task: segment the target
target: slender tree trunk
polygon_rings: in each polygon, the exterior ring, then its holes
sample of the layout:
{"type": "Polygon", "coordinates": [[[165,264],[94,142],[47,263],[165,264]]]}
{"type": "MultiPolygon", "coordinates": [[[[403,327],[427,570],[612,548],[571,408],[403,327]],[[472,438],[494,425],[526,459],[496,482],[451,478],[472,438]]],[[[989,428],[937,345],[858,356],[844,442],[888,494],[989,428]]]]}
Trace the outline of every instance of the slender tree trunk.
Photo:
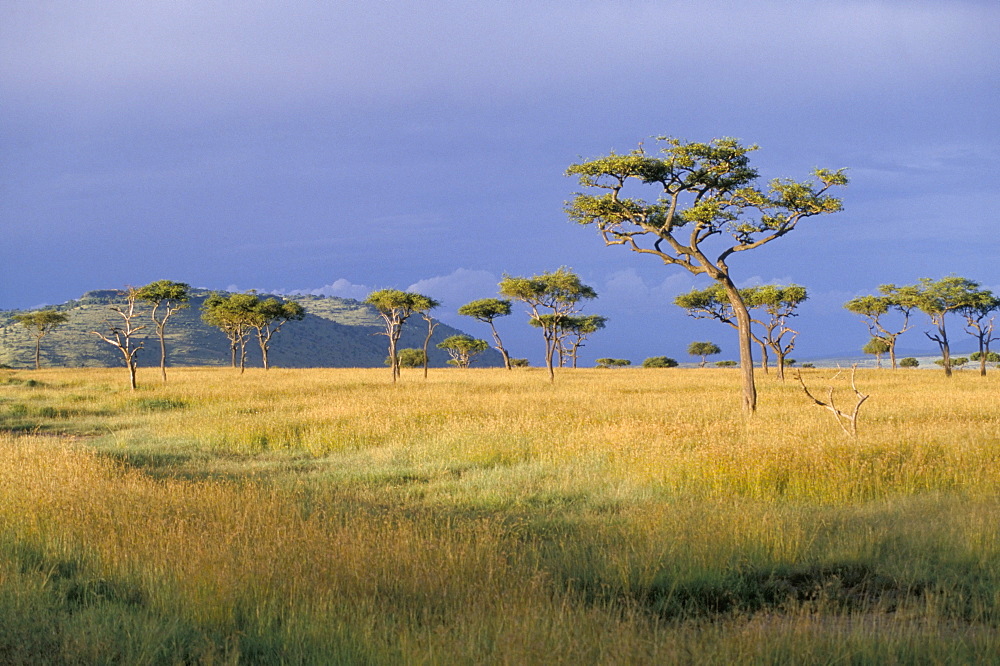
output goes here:
{"type": "Polygon", "coordinates": [[[512,370],[509,354],[504,347],[491,319],[489,322],[496,345],[496,349],[500,352],[503,358],[505,369],[512,370]]]}
{"type": "Polygon", "coordinates": [[[546,329],[544,331],[545,346],[546,344],[545,357],[546,365],[550,378],[550,382],[554,382],[554,365],[553,365],[556,348],[554,335],[546,329]]]}
{"type": "Polygon", "coordinates": [[[895,337],[887,339],[888,352],[890,357],[891,369],[896,371],[897,367],[897,364],[895,352],[895,337]]]}
{"type": "Polygon", "coordinates": [[[130,389],[134,391],[137,389],[137,381],[136,377],[137,371],[137,364],[135,359],[130,355],[127,359],[127,363],[130,375],[130,389]]]}
{"type": "Polygon", "coordinates": [[[736,286],[727,275],[718,281],[723,285],[737,320],[739,342],[740,364],[742,374],[742,383],[743,387],[742,402],[743,411],[752,416],[756,409],[757,395],[755,384],[751,340],[751,319],[747,308],[736,286]]]}
{"type": "Polygon", "coordinates": [[[40,370],[40,347],[42,335],[36,336],[35,362],[35,370],[40,370]]]}
{"type": "Polygon", "coordinates": [[[161,354],[160,366],[162,379],[164,383],[167,381],[166,368],[166,357],[165,338],[163,329],[158,326],[158,332],[161,354]]]}

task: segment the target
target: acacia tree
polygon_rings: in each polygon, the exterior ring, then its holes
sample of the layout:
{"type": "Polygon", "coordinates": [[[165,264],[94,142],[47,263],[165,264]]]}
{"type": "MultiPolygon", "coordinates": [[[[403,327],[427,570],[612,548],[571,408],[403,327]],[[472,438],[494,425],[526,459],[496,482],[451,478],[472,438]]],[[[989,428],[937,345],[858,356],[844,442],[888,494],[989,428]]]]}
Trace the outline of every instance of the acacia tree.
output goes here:
{"type": "Polygon", "coordinates": [[[273,297],[262,301],[253,294],[254,300],[246,299],[245,308],[245,320],[255,331],[262,354],[262,365],[265,370],[269,370],[269,350],[273,336],[289,321],[299,321],[305,318],[305,310],[302,305],[294,301],[282,301],[273,297]]]}
{"type": "Polygon", "coordinates": [[[129,286],[123,291],[118,293],[125,298],[125,304],[117,304],[109,306],[109,310],[117,317],[121,319],[120,323],[115,317],[109,317],[105,321],[108,330],[107,334],[96,331],[91,331],[105,342],[117,348],[122,355],[129,372],[131,390],[136,390],[137,355],[144,345],[144,341],[135,341],[135,336],[147,327],[143,325],[136,325],[134,320],[140,315],[136,310],[136,302],[138,298],[138,288],[129,286]]]}
{"type": "Polygon", "coordinates": [[[439,302],[427,296],[420,296],[415,305],[415,309],[421,316],[427,324],[427,331],[422,349],[424,353],[423,362],[423,371],[424,379],[428,378],[429,358],[427,350],[434,331],[439,324],[439,322],[433,319],[430,313],[431,310],[440,306],[439,302]]]}
{"type": "MultiPolygon", "coordinates": [[[[722,285],[716,284],[701,290],[695,289],[685,294],[678,295],[674,300],[674,304],[686,310],[689,316],[698,319],[715,319],[730,326],[735,329],[739,328],[735,313],[729,300],[726,291],[722,285]]],[[[761,354],[761,367],[766,373],[768,368],[768,345],[766,341],[755,333],[752,327],[750,333],[751,339],[760,346],[761,354]]],[[[758,287],[740,289],[741,298],[750,310],[754,302],[753,294],[758,287]]],[[[751,318],[751,323],[760,323],[756,320],[751,318]]]]}
{"type": "Polygon", "coordinates": [[[571,219],[581,224],[595,224],[607,245],[622,245],[638,253],[652,255],[667,264],[680,266],[695,274],[706,274],[723,287],[733,307],[737,326],[743,381],[743,410],[754,413],[757,400],[752,361],[750,315],[731,275],[729,261],[734,254],[755,249],[790,233],[804,218],[841,211],[841,201],[827,194],[830,188],[848,184],[843,170],[816,169],[813,173],[814,181],[772,180],[767,188],[757,185],[758,173],[750,164],[748,154],[756,149],[729,137],[705,143],[686,142],[670,137],[659,137],[660,155],[648,155],[641,146],[626,155],[613,154],[569,166],[567,175],[577,176],[581,185],[604,193],[576,195],[566,208],[571,219]],[[656,189],[656,199],[648,200],[630,196],[624,191],[631,182],[656,189]]]}
{"type": "Polygon", "coordinates": [[[993,336],[995,324],[995,317],[993,313],[1000,309],[1000,298],[994,296],[990,290],[983,290],[975,293],[968,304],[958,310],[961,315],[965,317],[966,321],[965,331],[977,339],[979,351],[971,356],[971,359],[980,363],[980,376],[986,376],[986,362],[992,353],[989,348],[990,343],[999,339],[993,336]]]}
{"type": "Polygon", "coordinates": [[[917,289],[912,286],[897,287],[893,283],[879,286],[880,295],[868,295],[855,298],[844,304],[845,309],[862,317],[866,324],[872,337],[880,338],[886,343],[892,369],[897,369],[895,350],[897,338],[911,328],[910,315],[916,307],[917,289]],[[885,318],[894,312],[902,316],[902,322],[897,326],[890,328],[885,318]]]}
{"type": "Polygon", "coordinates": [[[962,277],[949,276],[936,281],[929,278],[921,278],[917,288],[916,307],[929,316],[935,332],[925,332],[926,336],[938,344],[942,354],[941,364],[944,368],[947,377],[952,377],[952,364],[950,352],[950,345],[945,324],[945,318],[948,313],[961,311],[974,305],[979,293],[979,283],[962,277]]]}
{"type": "Polygon", "coordinates": [[[505,368],[511,370],[511,362],[508,351],[504,347],[493,322],[498,317],[510,315],[512,310],[511,301],[503,299],[490,298],[473,301],[462,306],[457,311],[459,315],[468,316],[489,325],[495,342],[495,347],[503,357],[505,368]]]}
{"type": "Polygon", "coordinates": [[[205,323],[218,328],[226,335],[230,343],[232,367],[237,367],[237,358],[239,358],[239,366],[241,375],[245,370],[246,360],[246,346],[253,328],[251,316],[259,301],[256,295],[251,293],[225,295],[213,292],[202,304],[202,318],[205,323]]]}
{"type": "Polygon", "coordinates": [[[862,349],[862,353],[873,355],[876,360],[876,367],[880,369],[881,367],[881,356],[889,351],[889,345],[883,337],[872,336],[862,349]]]}
{"type": "Polygon", "coordinates": [[[42,338],[55,329],[68,321],[68,315],[53,309],[46,309],[14,315],[13,319],[18,322],[35,336],[35,350],[34,361],[36,370],[40,370],[40,350],[42,338]]]}
{"type": "Polygon", "coordinates": [[[393,383],[397,382],[400,372],[399,359],[397,353],[397,344],[401,335],[402,327],[406,320],[414,314],[428,308],[428,303],[434,300],[420,294],[393,289],[385,289],[371,292],[364,302],[372,306],[376,309],[383,320],[385,328],[382,334],[388,338],[388,351],[391,362],[392,378],[393,383]]]}
{"type": "Polygon", "coordinates": [[[777,378],[783,381],[787,355],[794,349],[794,345],[798,332],[788,326],[787,319],[797,315],[794,310],[808,298],[805,287],[793,284],[788,286],[772,285],[764,285],[747,290],[749,297],[747,301],[748,308],[761,310],[767,316],[752,320],[763,328],[764,334],[761,338],[766,346],[774,351],[777,361],[777,378]]]}
{"type": "Polygon", "coordinates": [[[560,326],[562,334],[559,339],[560,353],[561,359],[564,351],[565,355],[572,359],[572,368],[578,368],[578,352],[590,335],[606,327],[607,318],[600,315],[586,315],[582,316],[572,316],[565,319],[560,326]]]}
{"type": "Polygon", "coordinates": [[[450,357],[449,363],[463,369],[469,368],[474,357],[487,350],[489,346],[486,340],[476,339],[464,334],[460,334],[447,337],[436,346],[447,351],[450,357]]]}
{"type": "Polygon", "coordinates": [[[698,367],[704,368],[707,362],[707,357],[711,355],[721,354],[721,348],[714,343],[709,341],[701,342],[691,342],[686,352],[693,356],[699,356],[701,360],[698,367]]]}
{"type": "Polygon", "coordinates": [[[597,293],[593,288],[582,283],[579,276],[566,267],[561,267],[556,271],[533,276],[529,278],[506,275],[499,285],[501,295],[525,303],[529,309],[530,323],[542,330],[545,343],[545,359],[550,381],[554,381],[553,359],[557,348],[561,325],[567,318],[579,312],[578,304],[581,300],[597,298],[597,293]]]}
{"type": "Polygon", "coordinates": [[[166,359],[165,328],[168,318],[186,306],[190,298],[189,292],[190,288],[189,284],[163,280],[159,280],[146,285],[137,290],[137,298],[152,304],[151,318],[156,327],[160,346],[161,355],[160,364],[162,379],[166,383],[166,359]],[[162,307],[162,313],[158,319],[158,316],[162,307]]]}

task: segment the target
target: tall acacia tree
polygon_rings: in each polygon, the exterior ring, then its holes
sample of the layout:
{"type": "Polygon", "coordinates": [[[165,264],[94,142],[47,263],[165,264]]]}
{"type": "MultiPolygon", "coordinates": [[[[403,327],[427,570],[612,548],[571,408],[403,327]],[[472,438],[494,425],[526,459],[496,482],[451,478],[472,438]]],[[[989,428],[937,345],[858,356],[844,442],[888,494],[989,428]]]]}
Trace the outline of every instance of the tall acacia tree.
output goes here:
{"type": "Polygon", "coordinates": [[[262,301],[253,294],[253,299],[246,299],[244,317],[249,326],[255,330],[262,355],[262,365],[265,370],[269,370],[269,350],[273,336],[289,321],[298,321],[304,319],[306,313],[302,305],[294,301],[283,301],[273,297],[262,301]]]}
{"type": "Polygon", "coordinates": [[[974,354],[972,360],[978,360],[980,364],[980,376],[986,376],[986,364],[992,353],[989,348],[991,343],[999,339],[993,335],[995,327],[995,312],[1000,309],[1000,299],[989,290],[983,290],[975,293],[968,304],[959,309],[959,313],[966,319],[965,331],[977,339],[979,349],[978,355],[974,354]]]}
{"type": "Polygon", "coordinates": [[[886,343],[892,369],[897,369],[895,350],[897,338],[911,328],[910,319],[911,314],[916,307],[917,288],[913,286],[898,287],[891,283],[878,287],[880,294],[857,297],[844,304],[845,309],[862,317],[872,337],[881,339],[886,343]],[[890,327],[886,317],[894,312],[902,316],[902,322],[897,326],[890,327]]]}
{"type": "Polygon", "coordinates": [[[421,295],[415,304],[415,309],[420,315],[427,325],[427,330],[423,346],[423,374],[425,381],[428,376],[429,361],[428,350],[429,344],[435,330],[440,323],[431,316],[431,310],[440,306],[440,302],[432,298],[421,295]]]}
{"type": "Polygon", "coordinates": [[[764,333],[761,337],[765,345],[775,353],[778,379],[783,381],[787,355],[793,350],[798,333],[788,325],[788,318],[797,316],[795,309],[808,298],[806,288],[800,285],[792,284],[787,286],[775,285],[764,285],[747,290],[750,294],[747,304],[749,308],[761,310],[767,316],[754,319],[763,329],[764,333]]]}
{"type": "Polygon", "coordinates": [[[579,349],[584,346],[584,342],[594,333],[605,328],[607,323],[607,317],[593,314],[588,315],[568,317],[560,326],[562,334],[559,339],[560,350],[560,359],[564,354],[572,360],[572,368],[578,368],[578,357],[579,349]]]}
{"type": "Polygon", "coordinates": [[[942,354],[942,363],[947,377],[952,377],[952,363],[950,351],[950,344],[945,323],[946,315],[953,312],[959,312],[975,303],[979,294],[979,283],[968,279],[956,276],[949,276],[936,281],[929,278],[921,278],[917,290],[916,308],[928,315],[934,328],[933,332],[925,332],[926,336],[938,344],[942,354]]]}
{"type": "Polygon", "coordinates": [[[104,333],[96,331],[91,332],[107,343],[117,348],[122,355],[130,377],[130,388],[134,391],[137,387],[136,375],[137,371],[137,354],[143,349],[144,341],[136,341],[135,338],[139,332],[145,329],[145,325],[136,325],[135,320],[140,314],[136,309],[136,301],[139,300],[137,288],[129,286],[123,291],[118,293],[125,299],[125,304],[117,304],[109,306],[109,310],[115,316],[109,316],[105,321],[108,332],[104,333]]]}
{"type": "Polygon", "coordinates": [[[388,349],[393,383],[397,382],[400,372],[399,360],[397,352],[397,346],[405,321],[415,313],[428,309],[428,304],[434,300],[420,294],[393,289],[384,289],[371,292],[364,302],[372,306],[376,309],[383,320],[385,328],[382,334],[388,338],[388,349]]]}
{"type": "Polygon", "coordinates": [[[168,318],[186,306],[190,298],[190,288],[189,284],[164,280],[160,280],[146,285],[137,290],[137,298],[152,304],[151,318],[157,330],[161,353],[160,364],[162,380],[166,383],[166,360],[167,356],[165,340],[165,328],[168,318]]]}
{"type": "Polygon", "coordinates": [[[830,188],[848,184],[843,170],[815,169],[812,181],[773,179],[767,187],[757,186],[758,173],[750,164],[749,155],[757,146],[745,146],[731,137],[705,143],[687,142],[671,137],[658,137],[661,148],[658,155],[647,155],[642,146],[626,155],[613,154],[569,166],[566,175],[577,176],[581,185],[600,194],[578,193],[566,206],[571,219],[583,225],[595,224],[607,245],[622,245],[638,253],[652,255],[667,264],[680,266],[695,274],[705,274],[723,286],[733,307],[739,336],[739,349],[743,380],[743,410],[754,413],[757,401],[752,360],[750,316],[732,277],[729,262],[734,254],[755,249],[790,233],[804,218],[841,211],[841,201],[827,194],[830,188]],[[655,200],[632,197],[625,189],[631,183],[654,187],[655,200]]]}
{"type": "Polygon", "coordinates": [[[509,354],[505,348],[493,322],[498,317],[510,315],[512,310],[511,301],[503,299],[490,298],[473,301],[462,306],[457,311],[459,315],[468,316],[489,325],[495,342],[495,347],[503,357],[505,368],[510,371],[512,367],[509,354]]]}
{"type": "Polygon", "coordinates": [[[251,293],[226,295],[214,292],[202,304],[202,318],[205,323],[218,328],[226,335],[230,343],[232,367],[237,367],[237,357],[241,375],[246,369],[246,346],[253,329],[251,316],[259,301],[258,297],[251,293]]]}
{"type": "Polygon", "coordinates": [[[40,369],[40,350],[42,338],[55,329],[68,321],[68,315],[53,309],[45,309],[14,315],[13,319],[30,331],[35,338],[35,347],[34,362],[36,371],[40,369]]]}
{"type": "Polygon", "coordinates": [[[555,271],[528,277],[518,277],[506,275],[499,285],[500,295],[525,303],[528,307],[531,324],[541,329],[545,343],[545,360],[551,382],[554,381],[553,359],[556,352],[562,323],[568,318],[579,313],[579,301],[597,298],[597,293],[593,288],[582,283],[579,276],[566,267],[561,267],[555,271]]]}

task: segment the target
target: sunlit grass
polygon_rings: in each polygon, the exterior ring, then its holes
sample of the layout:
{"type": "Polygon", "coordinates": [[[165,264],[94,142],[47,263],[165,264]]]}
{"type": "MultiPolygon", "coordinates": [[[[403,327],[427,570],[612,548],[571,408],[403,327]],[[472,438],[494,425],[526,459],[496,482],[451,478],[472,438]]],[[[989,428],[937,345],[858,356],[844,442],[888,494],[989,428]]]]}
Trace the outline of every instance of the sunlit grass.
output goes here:
{"type": "MultiPolygon", "coordinates": [[[[858,384],[867,394],[856,441],[845,437],[828,412],[810,404],[797,385],[761,377],[761,409],[750,421],[740,413],[735,372],[719,370],[585,370],[561,373],[551,385],[542,372],[504,370],[407,372],[396,387],[378,370],[284,370],[172,369],[167,385],[148,379],[135,393],[124,389],[124,369],[3,373],[0,382],[0,527],[0,650],[29,663],[40,653],[68,661],[138,663],[414,663],[636,663],[977,661],[1000,650],[994,631],[1000,621],[1000,417],[996,379],[960,373],[950,381],[932,372],[859,371],[858,384]]],[[[847,378],[816,369],[805,380],[847,402],[847,378]]]]}

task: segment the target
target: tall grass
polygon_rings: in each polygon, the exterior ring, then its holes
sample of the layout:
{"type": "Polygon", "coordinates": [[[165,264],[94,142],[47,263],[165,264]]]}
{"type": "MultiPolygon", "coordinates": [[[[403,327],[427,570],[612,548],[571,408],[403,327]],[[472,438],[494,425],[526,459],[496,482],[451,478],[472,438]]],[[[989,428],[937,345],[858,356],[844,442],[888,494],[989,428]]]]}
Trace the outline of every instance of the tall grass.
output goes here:
{"type": "MultiPolygon", "coordinates": [[[[680,663],[987,662],[1000,652],[1000,561],[997,380],[961,374],[949,381],[932,372],[859,371],[858,384],[873,397],[864,405],[858,440],[846,439],[827,412],[811,405],[796,385],[762,381],[761,411],[749,422],[740,413],[734,373],[719,370],[587,370],[562,373],[551,386],[539,372],[441,370],[390,385],[383,370],[252,370],[242,377],[223,369],[173,369],[169,384],[147,384],[135,393],[121,390],[121,372],[88,369],[10,373],[0,376],[0,605],[0,663],[680,663]]],[[[844,387],[832,371],[812,371],[809,385],[844,387]]]]}

